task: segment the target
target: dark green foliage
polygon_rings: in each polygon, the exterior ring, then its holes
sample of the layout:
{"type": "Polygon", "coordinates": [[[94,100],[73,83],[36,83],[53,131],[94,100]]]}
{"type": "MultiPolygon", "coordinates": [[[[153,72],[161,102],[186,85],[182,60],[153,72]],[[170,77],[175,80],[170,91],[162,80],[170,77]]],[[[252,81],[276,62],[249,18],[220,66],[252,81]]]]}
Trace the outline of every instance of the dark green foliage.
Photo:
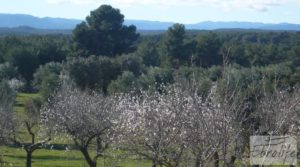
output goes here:
{"type": "Polygon", "coordinates": [[[146,88],[161,83],[166,84],[184,80],[200,82],[205,81],[217,82],[223,75],[224,66],[230,66],[238,71],[245,71],[245,68],[254,69],[260,76],[265,76],[265,84],[270,85],[275,83],[281,86],[293,86],[299,84],[300,48],[300,34],[293,32],[236,31],[187,31],[182,24],[174,24],[165,34],[145,35],[140,38],[137,51],[129,54],[122,54],[133,51],[133,46],[137,43],[136,39],[127,41],[131,43],[130,48],[128,44],[126,49],[118,46],[124,38],[119,35],[125,35],[118,30],[130,28],[123,25],[124,16],[116,9],[105,5],[92,12],[85,22],[78,26],[74,33],[74,37],[84,40],[84,42],[72,41],[70,36],[9,36],[0,38],[0,78],[24,80],[27,84],[27,90],[33,90],[32,86],[47,96],[59,84],[61,67],[56,71],[52,71],[52,67],[41,67],[51,70],[39,69],[40,66],[52,62],[68,64],[66,70],[70,76],[81,88],[98,89],[105,91],[110,83],[118,78],[118,83],[122,82],[133,74],[137,84],[134,86],[146,88]],[[96,56],[112,56],[108,63],[90,60],[89,55],[94,52],[96,56]],[[80,46],[85,42],[92,50],[80,46]],[[78,58],[87,56],[87,60],[78,58]],[[70,60],[65,61],[68,55],[70,60]],[[33,82],[34,73],[37,73],[33,82]],[[95,33],[102,37],[96,37],[95,33]],[[113,66],[107,65],[112,62],[113,66]],[[78,65],[74,62],[85,65],[78,65]],[[75,35],[77,30],[79,34],[75,35]]]}
{"type": "Polygon", "coordinates": [[[108,92],[111,94],[116,93],[128,93],[133,90],[138,88],[139,87],[137,78],[135,76],[132,72],[128,71],[124,71],[116,80],[112,81],[108,88],[108,92]]]}
{"type": "Polygon", "coordinates": [[[295,85],[300,83],[300,67],[298,67],[294,70],[296,71],[291,75],[290,80],[291,83],[289,84],[294,85],[295,85]]]}
{"type": "Polygon", "coordinates": [[[221,52],[229,62],[233,64],[238,64],[245,67],[250,67],[251,65],[250,55],[246,55],[244,54],[245,50],[244,46],[237,43],[226,43],[228,42],[224,43],[222,49],[221,47],[221,52]],[[248,59],[247,56],[250,56],[248,59]]]}
{"type": "Polygon", "coordinates": [[[40,93],[41,95],[44,99],[45,100],[50,97],[53,92],[57,90],[57,89],[60,85],[61,84],[59,76],[54,74],[51,74],[47,76],[43,78],[43,79],[40,86],[40,93]]]}
{"type": "Polygon", "coordinates": [[[11,50],[8,53],[10,60],[13,66],[17,67],[18,71],[23,78],[27,81],[31,81],[33,79],[33,75],[36,70],[39,66],[39,61],[36,55],[33,54],[32,51],[26,48],[19,47],[21,48],[16,48],[11,50]]]}
{"type": "Polygon", "coordinates": [[[124,17],[119,10],[112,7],[108,5],[102,5],[97,9],[91,12],[89,16],[86,18],[86,22],[83,22],[76,27],[73,33],[74,35],[74,39],[78,47],[78,49],[82,49],[88,51],[87,55],[93,55],[114,56],[119,55],[123,53],[127,53],[131,52],[135,50],[135,43],[139,36],[136,32],[136,27],[132,25],[128,26],[123,25],[124,17]]]}
{"type": "Polygon", "coordinates": [[[16,93],[15,90],[12,89],[6,80],[2,80],[1,82],[0,80],[0,105],[1,103],[0,107],[4,107],[2,108],[5,109],[11,108],[15,100],[16,93]]]}
{"type": "Polygon", "coordinates": [[[178,69],[179,70],[174,71],[173,76],[174,74],[175,80],[175,82],[180,84],[183,87],[187,89],[191,88],[195,89],[199,95],[205,96],[209,94],[213,85],[214,80],[210,77],[215,76],[220,74],[217,72],[216,71],[222,67],[215,67],[211,70],[207,70],[203,68],[195,67],[191,67],[183,66],[178,69]]]}
{"type": "Polygon", "coordinates": [[[8,63],[0,64],[0,80],[6,79],[10,80],[8,79],[17,78],[18,76],[18,72],[16,67],[15,67],[11,64],[7,62],[8,63]]]}
{"type": "Polygon", "coordinates": [[[60,63],[50,62],[50,63],[40,66],[34,75],[33,86],[40,92],[42,96],[46,99],[57,89],[60,84],[60,77],[59,77],[63,68],[61,64],[60,63]]]}
{"type": "Polygon", "coordinates": [[[220,54],[221,45],[222,45],[221,41],[217,35],[218,34],[212,33],[208,33],[208,34],[201,36],[198,37],[197,40],[196,52],[194,57],[193,58],[193,64],[194,62],[197,66],[206,67],[210,67],[214,65],[220,65],[223,63],[223,59],[221,53],[220,54]]]}
{"type": "Polygon", "coordinates": [[[92,57],[84,58],[75,58],[73,59],[68,61],[67,66],[67,70],[71,79],[82,89],[97,89],[104,92],[105,93],[107,93],[107,88],[111,81],[116,79],[121,72],[120,67],[116,62],[109,58],[105,57],[101,57],[91,56],[92,57]]]}
{"type": "Polygon", "coordinates": [[[141,87],[141,88],[145,89],[152,88],[158,88],[162,85],[166,85],[174,82],[174,79],[172,73],[174,72],[169,68],[163,68],[155,67],[151,67],[147,69],[147,73],[140,76],[138,81],[141,87]]]}
{"type": "Polygon", "coordinates": [[[143,60],[143,64],[149,67],[153,67],[158,66],[160,65],[160,61],[159,54],[157,49],[156,42],[145,40],[147,41],[142,42],[139,46],[136,53],[140,58],[141,56],[143,60]]]}
{"type": "Polygon", "coordinates": [[[246,67],[255,66],[265,66],[271,64],[276,64],[284,62],[289,61],[293,62],[295,66],[299,65],[299,54],[300,56],[299,48],[299,44],[300,34],[295,33],[291,32],[288,33],[284,32],[262,32],[258,33],[250,32],[230,32],[232,33],[217,34],[221,37],[223,44],[223,48],[230,48],[228,53],[230,63],[236,63],[246,67]]]}
{"type": "Polygon", "coordinates": [[[4,58],[4,54],[2,48],[0,48],[0,63],[4,63],[5,62],[4,58]]]}
{"type": "Polygon", "coordinates": [[[212,66],[211,68],[207,69],[206,74],[210,80],[216,82],[214,81],[218,81],[221,77],[222,78],[224,68],[220,66],[212,66]]]}
{"type": "Polygon", "coordinates": [[[288,64],[279,64],[277,65],[272,65],[265,67],[253,67],[249,68],[241,67],[229,66],[225,68],[223,72],[222,77],[217,80],[218,86],[221,90],[221,92],[226,93],[225,91],[239,91],[242,97],[246,99],[253,98],[257,98],[261,97],[265,93],[272,93],[274,90],[274,88],[288,88],[292,86],[289,80],[291,75],[292,75],[292,71],[288,64]],[[236,90],[237,87],[241,90],[236,90]]]}
{"type": "Polygon", "coordinates": [[[49,62],[61,62],[66,59],[66,55],[68,54],[69,50],[68,48],[70,44],[70,38],[65,36],[59,37],[61,36],[27,36],[23,37],[11,36],[0,38],[0,60],[10,63],[17,70],[20,75],[19,77],[23,78],[27,83],[29,87],[29,83],[33,80],[33,75],[40,65],[43,65],[49,62]]]}
{"type": "Polygon", "coordinates": [[[38,63],[43,65],[49,62],[61,62],[66,59],[67,49],[62,45],[61,41],[52,39],[42,38],[36,46],[34,46],[34,51],[37,55],[39,61],[40,62],[38,63]]]}
{"type": "Polygon", "coordinates": [[[121,71],[129,71],[133,73],[135,75],[133,76],[138,76],[142,74],[143,70],[143,66],[144,66],[142,62],[142,58],[138,56],[135,54],[131,54],[127,55],[123,55],[116,58],[116,60],[120,66],[121,67],[121,71]]]}
{"type": "Polygon", "coordinates": [[[171,27],[170,27],[166,33],[164,38],[160,47],[160,53],[162,58],[162,62],[163,62],[165,66],[170,64],[171,62],[172,67],[178,68],[181,65],[186,65],[189,61],[190,57],[187,53],[186,47],[184,42],[186,35],[186,33],[184,25],[180,24],[175,24],[171,27]]]}

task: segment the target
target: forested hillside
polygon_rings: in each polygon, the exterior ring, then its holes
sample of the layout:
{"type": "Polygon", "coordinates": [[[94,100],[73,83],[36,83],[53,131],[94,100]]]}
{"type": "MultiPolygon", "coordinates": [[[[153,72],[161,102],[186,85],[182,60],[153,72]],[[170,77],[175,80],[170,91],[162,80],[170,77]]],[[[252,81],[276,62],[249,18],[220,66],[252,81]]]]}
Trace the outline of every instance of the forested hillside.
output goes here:
{"type": "MultiPolygon", "coordinates": [[[[295,86],[299,81],[300,45],[300,33],[296,32],[234,31],[205,31],[197,32],[186,31],[184,25],[176,24],[165,33],[143,35],[138,38],[137,33],[130,37],[131,42],[125,41],[114,41],[101,42],[100,38],[93,39],[87,35],[84,29],[79,26],[74,32],[74,36],[62,36],[54,35],[40,36],[36,35],[32,36],[8,36],[0,38],[0,48],[1,78],[8,80],[14,79],[23,84],[22,90],[28,92],[35,92],[43,90],[41,86],[43,82],[50,82],[49,76],[56,77],[56,79],[52,78],[51,82],[59,82],[59,76],[63,75],[67,75],[84,88],[104,87],[105,93],[108,89],[113,92],[122,90],[114,90],[122,88],[128,91],[133,87],[147,87],[156,83],[172,83],[178,78],[184,77],[189,80],[193,72],[199,75],[205,75],[213,82],[217,80],[221,75],[224,67],[235,69],[239,72],[250,72],[254,70],[256,75],[274,75],[268,79],[273,79],[277,78],[279,82],[284,81],[285,86],[295,86]],[[109,68],[113,68],[102,74],[100,73],[105,69],[98,69],[97,63],[105,65],[107,64],[109,68]],[[130,85],[115,85],[118,84],[124,84],[121,79],[128,79],[133,83],[126,83],[130,85]],[[97,78],[107,78],[103,82],[96,79],[97,78]],[[125,77],[132,77],[131,79],[125,77]]],[[[108,34],[105,38],[110,38],[108,34]]]]}

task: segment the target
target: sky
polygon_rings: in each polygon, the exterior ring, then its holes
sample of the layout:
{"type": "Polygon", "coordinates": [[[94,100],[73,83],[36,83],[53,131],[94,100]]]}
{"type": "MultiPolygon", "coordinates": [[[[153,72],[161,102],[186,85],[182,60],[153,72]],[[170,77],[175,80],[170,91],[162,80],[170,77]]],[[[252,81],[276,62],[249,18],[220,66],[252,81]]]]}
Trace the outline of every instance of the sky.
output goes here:
{"type": "Polygon", "coordinates": [[[109,4],[116,8],[120,9],[121,13],[125,15],[125,19],[164,21],[182,23],[196,23],[204,21],[244,21],[253,22],[276,23],[295,23],[300,24],[300,0],[0,0],[0,13],[28,14],[40,17],[53,17],[68,18],[83,19],[93,10],[104,4],[109,4]]]}

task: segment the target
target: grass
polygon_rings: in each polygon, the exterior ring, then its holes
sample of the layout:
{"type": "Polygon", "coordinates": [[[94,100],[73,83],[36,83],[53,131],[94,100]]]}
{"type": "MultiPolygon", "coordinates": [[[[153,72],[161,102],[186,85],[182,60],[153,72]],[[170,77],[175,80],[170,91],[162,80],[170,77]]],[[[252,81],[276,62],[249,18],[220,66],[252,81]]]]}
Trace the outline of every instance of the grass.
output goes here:
{"type": "Polygon", "coordinates": [[[35,98],[40,97],[39,94],[30,94],[24,93],[21,93],[17,94],[16,100],[14,108],[14,111],[18,113],[24,113],[24,105],[27,100],[35,98]]]}
{"type": "MultiPolygon", "coordinates": [[[[45,150],[38,150],[33,154],[32,165],[34,167],[69,167],[78,166],[78,164],[82,164],[82,159],[80,155],[77,151],[66,152],[62,151],[58,151],[54,150],[55,151],[45,150]]],[[[21,167],[25,166],[26,162],[26,156],[25,152],[22,148],[2,147],[1,150],[3,153],[3,160],[5,164],[5,165],[10,166],[17,167],[21,167]]]]}
{"type": "MultiPolygon", "coordinates": [[[[35,152],[34,151],[32,162],[32,167],[81,167],[88,166],[82,156],[80,152],[76,150],[67,151],[59,150],[48,150],[42,149],[35,152]]],[[[0,149],[2,153],[2,160],[5,162],[1,165],[5,166],[18,167],[24,167],[26,162],[26,156],[25,151],[20,148],[4,147],[0,147],[0,149]]],[[[119,161],[116,165],[116,166],[123,167],[146,167],[150,165],[144,161],[140,161],[132,159],[127,159],[119,161]]],[[[112,162],[113,159],[109,158],[106,158],[106,165],[109,166],[112,162]]],[[[100,158],[98,162],[99,166],[104,166],[104,162],[103,158],[100,158]]]]}

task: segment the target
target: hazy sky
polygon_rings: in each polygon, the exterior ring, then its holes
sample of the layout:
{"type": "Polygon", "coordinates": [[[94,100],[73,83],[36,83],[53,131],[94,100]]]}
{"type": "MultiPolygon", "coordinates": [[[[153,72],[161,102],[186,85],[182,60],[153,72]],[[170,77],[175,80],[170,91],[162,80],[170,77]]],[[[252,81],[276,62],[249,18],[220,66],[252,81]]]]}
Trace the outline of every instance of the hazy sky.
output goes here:
{"type": "Polygon", "coordinates": [[[277,23],[281,22],[298,23],[300,24],[300,0],[0,0],[0,13],[15,13],[30,14],[36,16],[43,17],[47,16],[52,17],[72,18],[83,19],[88,15],[90,11],[98,7],[102,4],[109,4],[120,9],[125,16],[126,19],[136,19],[162,21],[168,21],[184,23],[195,23],[208,20],[213,21],[247,21],[256,22],[277,23]]]}

